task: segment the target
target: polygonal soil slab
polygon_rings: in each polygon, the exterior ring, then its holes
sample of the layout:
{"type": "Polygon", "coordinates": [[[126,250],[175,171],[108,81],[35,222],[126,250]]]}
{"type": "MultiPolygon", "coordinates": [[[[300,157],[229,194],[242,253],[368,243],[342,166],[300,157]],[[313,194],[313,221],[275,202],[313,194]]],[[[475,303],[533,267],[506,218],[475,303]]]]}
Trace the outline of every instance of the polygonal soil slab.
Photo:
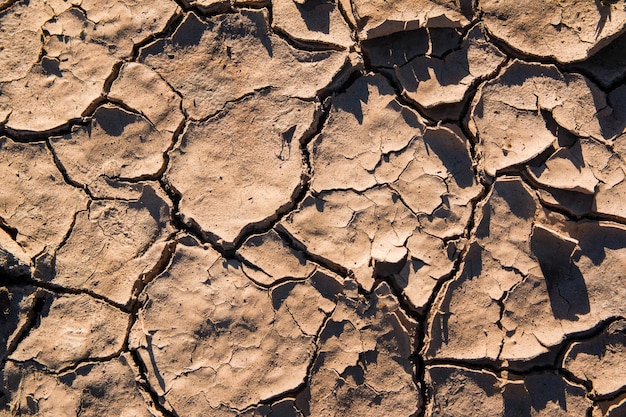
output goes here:
{"type": "Polygon", "coordinates": [[[172,151],[169,167],[165,174],[165,180],[181,195],[180,208],[186,222],[197,225],[211,239],[230,246],[245,232],[255,226],[266,223],[291,204],[293,196],[298,192],[305,174],[301,144],[311,133],[319,116],[318,107],[315,103],[276,95],[265,91],[246,98],[236,103],[228,104],[223,112],[210,119],[189,124],[179,145],[172,151]]]}
{"type": "Polygon", "coordinates": [[[55,273],[51,282],[68,288],[86,290],[99,295],[117,304],[127,306],[131,301],[136,291],[142,288],[142,283],[151,280],[168,257],[169,248],[166,241],[174,231],[170,221],[170,207],[166,197],[149,185],[145,185],[141,196],[136,200],[102,200],[92,201],[87,211],[80,212],[77,216],[73,228],[64,244],[56,253],[54,261],[55,273]]]}
{"type": "Polygon", "coordinates": [[[129,315],[106,303],[84,294],[74,295],[60,295],[46,294],[42,312],[35,325],[9,358],[20,362],[33,361],[52,371],[59,372],[91,359],[106,359],[119,354],[123,346],[129,323],[129,315]]]}
{"type": "Polygon", "coordinates": [[[476,239],[469,248],[461,274],[445,286],[435,302],[437,307],[429,320],[430,326],[424,353],[427,358],[443,358],[508,361],[511,365],[529,367],[535,359],[540,363],[547,363],[568,334],[590,330],[602,321],[625,313],[623,304],[617,300],[623,297],[624,263],[623,255],[626,250],[626,228],[610,222],[568,221],[554,214],[542,211],[535,196],[519,179],[503,178],[495,182],[493,189],[479,212],[477,220],[476,239]]]}
{"type": "Polygon", "coordinates": [[[585,396],[586,392],[583,387],[573,384],[555,373],[543,372],[513,379],[501,378],[489,371],[478,371],[450,365],[426,366],[426,383],[429,389],[429,401],[426,416],[444,416],[467,417],[484,414],[489,415],[547,417],[586,416],[591,403],[585,396]]]}
{"type": "Polygon", "coordinates": [[[124,354],[105,362],[94,362],[82,364],[74,369],[60,374],[51,374],[32,364],[25,364],[9,361],[5,366],[1,374],[3,385],[8,392],[7,411],[10,415],[54,417],[52,416],[89,415],[146,417],[160,415],[150,403],[146,393],[139,390],[136,380],[136,370],[132,369],[132,360],[129,354],[124,354]]]}
{"type": "Polygon", "coordinates": [[[496,0],[480,1],[480,6],[486,26],[492,36],[501,39],[514,48],[527,55],[556,59],[563,63],[583,60],[597,52],[626,29],[626,12],[621,1],[577,1],[571,2],[559,1],[549,2],[538,0],[519,2],[503,2],[496,0]]]}
{"type": "Polygon", "coordinates": [[[105,4],[90,0],[81,2],[79,8],[65,2],[57,3],[54,9],[41,0],[29,2],[16,2],[0,19],[9,21],[8,28],[14,27],[14,14],[30,16],[23,23],[27,25],[19,32],[18,43],[8,39],[14,32],[10,30],[0,32],[0,44],[13,46],[9,49],[8,66],[9,76],[0,81],[0,123],[6,120],[6,127],[14,131],[32,132],[52,130],[81,117],[101,94],[106,80],[111,73],[115,64],[131,55],[135,44],[162,30],[177,11],[177,4],[172,1],[144,2],[138,3],[121,0],[105,4]],[[25,55],[24,64],[17,65],[12,56],[25,55]]]}
{"type": "Polygon", "coordinates": [[[239,13],[222,15],[204,21],[192,13],[188,14],[170,38],[155,41],[141,50],[140,61],[156,70],[183,96],[183,107],[192,119],[199,120],[215,114],[227,103],[237,100],[256,91],[270,87],[283,95],[310,99],[315,97],[317,92],[327,87],[346,62],[347,52],[331,51],[307,52],[294,49],[285,41],[270,31],[267,14],[263,11],[244,10],[239,13]]]}
{"type": "Polygon", "coordinates": [[[329,287],[324,282],[335,281],[334,287],[341,287],[341,283],[331,276],[313,277],[308,281],[286,283],[271,290],[258,287],[244,275],[241,264],[236,261],[223,259],[214,251],[198,244],[193,238],[186,236],[179,239],[175,254],[167,270],[148,285],[143,296],[143,305],[131,334],[131,347],[137,350],[148,369],[148,378],[153,390],[165,401],[166,405],[180,415],[196,414],[210,410],[230,409],[231,415],[272,397],[294,389],[304,382],[311,361],[316,349],[314,339],[326,317],[335,307],[335,295],[331,292],[315,289],[329,287]]]}
{"type": "Polygon", "coordinates": [[[53,253],[71,227],[76,212],[86,207],[87,199],[83,192],[67,184],[62,175],[53,162],[53,158],[45,143],[19,143],[0,136],[0,176],[4,184],[0,188],[0,221],[5,229],[12,230],[12,238],[30,258],[43,252],[53,253]]]}

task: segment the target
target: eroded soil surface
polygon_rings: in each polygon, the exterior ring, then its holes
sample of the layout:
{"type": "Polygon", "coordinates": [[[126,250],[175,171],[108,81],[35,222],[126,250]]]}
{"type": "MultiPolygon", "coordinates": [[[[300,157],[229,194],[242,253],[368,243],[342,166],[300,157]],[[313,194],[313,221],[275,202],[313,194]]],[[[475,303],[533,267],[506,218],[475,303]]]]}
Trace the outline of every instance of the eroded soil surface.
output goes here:
{"type": "Polygon", "coordinates": [[[502,1],[394,0],[0,0],[0,416],[288,416],[539,416],[626,417],[626,6],[623,0],[502,1]]]}

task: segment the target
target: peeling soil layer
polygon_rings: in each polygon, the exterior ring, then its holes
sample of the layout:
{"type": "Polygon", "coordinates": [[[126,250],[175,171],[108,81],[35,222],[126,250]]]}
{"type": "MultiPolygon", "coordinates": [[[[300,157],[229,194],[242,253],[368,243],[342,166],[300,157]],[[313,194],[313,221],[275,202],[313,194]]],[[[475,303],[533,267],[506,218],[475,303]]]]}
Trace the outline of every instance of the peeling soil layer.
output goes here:
{"type": "Polygon", "coordinates": [[[575,0],[507,2],[491,0],[0,0],[0,416],[232,416],[297,417],[389,416],[626,417],[626,3],[622,0],[575,0]]]}

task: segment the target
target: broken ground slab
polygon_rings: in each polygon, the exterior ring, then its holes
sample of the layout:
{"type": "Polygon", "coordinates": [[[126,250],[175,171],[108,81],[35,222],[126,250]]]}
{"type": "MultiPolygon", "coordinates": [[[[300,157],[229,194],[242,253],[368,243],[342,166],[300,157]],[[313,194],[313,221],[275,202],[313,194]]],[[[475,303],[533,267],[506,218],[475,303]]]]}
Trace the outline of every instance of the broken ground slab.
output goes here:
{"type": "Polygon", "coordinates": [[[106,104],[97,108],[87,126],[77,128],[73,132],[62,137],[53,137],[50,141],[55,154],[69,177],[73,182],[83,185],[98,196],[115,197],[115,192],[109,183],[116,181],[131,181],[146,178],[155,178],[165,167],[164,153],[172,146],[172,134],[162,133],[147,119],[140,114],[131,112],[115,105],[106,104]]]}
{"type": "Polygon", "coordinates": [[[7,415],[36,416],[48,417],[77,415],[126,416],[147,417],[162,415],[155,410],[147,394],[138,389],[136,372],[133,368],[133,362],[129,354],[123,354],[106,362],[91,362],[82,364],[74,369],[60,374],[50,374],[36,365],[11,361],[7,362],[1,374],[1,378],[4,388],[7,415]]]}
{"type": "Polygon", "coordinates": [[[215,114],[226,104],[265,88],[270,88],[285,96],[311,99],[328,86],[348,61],[348,51],[323,51],[311,52],[294,49],[284,40],[271,32],[268,21],[267,11],[243,10],[237,13],[216,16],[203,21],[193,13],[187,14],[172,36],[158,40],[141,49],[139,60],[154,69],[182,95],[184,109],[193,120],[199,120],[215,114]]]}
{"type": "Polygon", "coordinates": [[[28,333],[8,358],[13,361],[22,362],[32,361],[39,364],[49,370],[56,372],[62,371],[90,360],[111,358],[119,354],[123,346],[129,326],[130,316],[109,304],[85,294],[71,294],[59,295],[47,293],[44,297],[40,315],[28,333]]]}
{"type": "Polygon", "coordinates": [[[459,103],[463,101],[471,87],[481,79],[493,75],[506,58],[498,49],[488,42],[481,24],[477,24],[469,31],[461,43],[459,47],[442,57],[438,56],[437,51],[432,49],[438,39],[432,37],[437,31],[431,31],[431,51],[428,55],[417,56],[405,64],[395,67],[395,74],[403,90],[403,95],[424,109],[433,109],[437,107],[459,103]]]}
{"type": "Polygon", "coordinates": [[[55,270],[53,275],[48,278],[55,284],[76,290],[85,290],[99,295],[121,306],[128,306],[141,288],[157,274],[169,257],[170,245],[167,241],[175,231],[170,222],[171,204],[166,196],[153,184],[145,184],[139,198],[135,200],[97,200],[91,202],[88,209],[78,214],[71,232],[62,246],[56,253],[53,261],[55,270]]]}
{"type": "Polygon", "coordinates": [[[591,394],[597,397],[611,396],[623,390],[626,385],[626,379],[623,372],[623,364],[626,359],[626,320],[621,319],[610,323],[603,332],[592,338],[573,343],[568,349],[564,356],[563,367],[580,380],[586,381],[592,385],[591,394]]]}
{"type": "Polygon", "coordinates": [[[270,290],[259,287],[246,277],[239,262],[222,258],[212,249],[202,246],[190,236],[180,236],[175,253],[167,269],[147,286],[142,296],[143,303],[131,333],[130,347],[137,351],[148,370],[147,375],[150,385],[168,408],[180,415],[199,415],[211,410],[225,412],[229,415],[236,415],[247,408],[295,389],[303,384],[316,349],[316,336],[326,318],[333,310],[337,301],[335,291],[342,288],[341,280],[329,273],[318,272],[305,281],[284,283],[270,290]]]}
{"type": "Polygon", "coordinates": [[[61,137],[51,137],[51,144],[56,156],[72,181],[86,187],[92,196],[103,198],[125,198],[137,180],[149,178],[157,178],[165,168],[165,153],[173,146],[175,133],[181,128],[184,118],[180,108],[181,100],[158,74],[144,65],[133,63],[123,65],[108,95],[109,99],[120,104],[106,104],[97,108],[87,125],[74,128],[72,132],[61,137]]]}
{"type": "Polygon", "coordinates": [[[256,283],[261,286],[270,287],[282,280],[303,280],[312,275],[317,270],[316,265],[306,260],[304,253],[292,247],[273,229],[265,233],[249,237],[239,248],[238,253],[247,261],[241,264],[245,274],[256,283]]]}
{"type": "Polygon", "coordinates": [[[359,193],[352,191],[323,192],[316,197],[310,195],[306,197],[296,212],[280,223],[280,227],[296,239],[299,245],[309,253],[320,257],[345,270],[353,272],[359,285],[368,291],[372,289],[374,282],[374,270],[376,264],[402,264],[407,255],[406,241],[419,225],[417,218],[402,202],[397,194],[386,186],[381,186],[359,193]]]}
{"type": "Polygon", "coordinates": [[[478,141],[477,146],[480,168],[489,175],[493,176],[505,169],[531,160],[559,142],[553,130],[560,126],[575,135],[585,137],[593,137],[599,140],[609,137],[609,122],[597,117],[607,107],[605,95],[589,80],[578,74],[561,74],[554,65],[529,64],[515,60],[500,75],[481,86],[474,100],[469,117],[469,128],[478,141]]]}
{"type": "Polygon", "coordinates": [[[585,389],[566,380],[556,373],[540,372],[514,378],[500,377],[489,371],[469,369],[453,365],[426,365],[426,382],[428,397],[426,416],[452,416],[459,417],[481,415],[499,415],[508,417],[525,416],[534,417],[570,416],[585,417],[592,404],[586,397],[585,389]]]}
{"type": "Polygon", "coordinates": [[[621,1],[581,1],[567,2],[563,1],[549,2],[537,0],[511,3],[494,0],[480,1],[479,7],[486,27],[492,36],[502,40],[515,49],[528,56],[556,59],[562,63],[581,61],[593,55],[626,30],[626,12],[621,1]]]}
{"type": "Polygon", "coordinates": [[[163,178],[181,195],[180,210],[186,223],[197,225],[208,238],[229,247],[253,227],[268,223],[293,202],[293,198],[299,191],[306,174],[301,145],[314,132],[320,113],[318,103],[281,96],[268,91],[263,91],[226,106],[222,112],[209,120],[189,123],[179,144],[170,152],[170,162],[163,178]]]}
{"type": "Polygon", "coordinates": [[[413,353],[418,324],[403,312],[397,300],[386,283],[381,283],[373,292],[369,299],[357,294],[355,287],[341,295],[336,308],[319,335],[319,353],[311,369],[311,375],[306,389],[298,395],[296,403],[305,415],[335,417],[350,415],[375,415],[396,416],[415,415],[422,410],[418,385],[415,381],[417,371],[410,357],[413,353]]]}
{"type": "MultiPolygon", "coordinates": [[[[26,9],[20,1],[7,10],[4,18],[12,19],[11,13],[30,14],[29,9],[33,7],[39,20],[30,22],[34,27],[24,28],[24,33],[31,32],[43,40],[35,47],[32,34],[24,38],[26,55],[36,54],[28,68],[14,68],[15,76],[0,85],[0,121],[6,118],[6,127],[12,131],[28,133],[53,130],[83,116],[93,102],[100,98],[106,80],[112,72],[114,65],[132,54],[134,46],[153,34],[162,31],[179,9],[174,1],[162,1],[147,3],[134,3],[121,0],[106,4],[93,1],[82,1],[80,7],[71,7],[67,2],[64,10],[54,10],[50,7],[42,6],[43,0],[30,2],[26,9]],[[41,17],[42,13],[48,13],[47,18],[41,17]],[[38,54],[41,50],[45,51],[40,58],[38,54]]],[[[13,44],[13,39],[2,44],[13,44]]]]}
{"type": "Polygon", "coordinates": [[[437,281],[451,272],[456,256],[456,245],[449,242],[463,234],[470,217],[472,202],[482,191],[475,178],[466,142],[448,128],[426,128],[416,112],[398,102],[393,90],[383,75],[359,77],[344,93],[335,97],[325,126],[309,146],[312,162],[311,195],[280,225],[310,253],[354,272],[358,282],[366,289],[370,289],[375,277],[396,275],[397,282],[412,305],[419,309],[425,305],[437,281]],[[408,249],[411,264],[403,268],[408,249]],[[360,140],[355,143],[355,134],[360,140]]]}
{"type": "Polygon", "coordinates": [[[538,184],[548,188],[547,194],[543,194],[543,200],[562,207],[575,214],[585,214],[592,213],[622,219],[626,218],[626,211],[622,203],[626,190],[626,164],[623,158],[624,152],[615,152],[619,147],[624,139],[620,138],[616,142],[617,146],[609,147],[592,139],[581,139],[571,146],[558,148],[543,164],[537,167],[529,167],[529,173],[538,184]],[[579,210],[577,204],[587,196],[581,196],[578,200],[570,201],[561,190],[584,194],[589,196],[587,210],[579,210]]]}
{"type": "Polygon", "coordinates": [[[396,0],[389,2],[382,0],[371,1],[367,0],[354,0],[353,5],[353,11],[356,18],[359,39],[364,40],[388,35],[398,32],[426,27],[448,27],[461,28],[467,26],[470,22],[466,16],[471,16],[472,6],[466,1],[456,2],[444,0],[396,0]]]}
{"type": "Polygon", "coordinates": [[[445,285],[435,302],[430,318],[424,354],[427,359],[446,359],[484,361],[503,361],[511,366],[527,367],[541,363],[550,364],[555,351],[568,335],[590,330],[606,319],[624,314],[622,296],[626,229],[617,223],[588,221],[572,222],[542,210],[532,191],[518,179],[505,177],[496,181],[491,192],[478,212],[475,241],[471,243],[459,276],[445,285]]]}
{"type": "Polygon", "coordinates": [[[61,173],[54,164],[52,155],[43,142],[31,143],[20,143],[4,137],[0,137],[0,176],[4,184],[0,189],[0,217],[4,230],[10,230],[12,238],[29,258],[44,252],[53,253],[63,240],[70,229],[76,212],[86,208],[87,198],[83,192],[67,184],[61,173]]]}
{"type": "Polygon", "coordinates": [[[352,32],[342,15],[338,0],[309,0],[300,2],[291,0],[277,0],[272,2],[272,28],[276,31],[285,34],[298,43],[313,44],[319,47],[348,48],[353,45],[352,32]]]}

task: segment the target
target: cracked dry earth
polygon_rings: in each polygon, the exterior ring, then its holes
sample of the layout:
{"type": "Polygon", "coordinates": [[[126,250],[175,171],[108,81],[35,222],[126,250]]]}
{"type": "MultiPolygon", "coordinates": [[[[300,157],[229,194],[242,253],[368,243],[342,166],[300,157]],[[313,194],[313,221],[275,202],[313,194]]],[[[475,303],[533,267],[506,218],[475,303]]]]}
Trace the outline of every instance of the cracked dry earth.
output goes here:
{"type": "Polygon", "coordinates": [[[0,393],[2,416],[454,416],[626,416],[626,5],[623,0],[497,1],[403,0],[0,0],[0,393]]]}

